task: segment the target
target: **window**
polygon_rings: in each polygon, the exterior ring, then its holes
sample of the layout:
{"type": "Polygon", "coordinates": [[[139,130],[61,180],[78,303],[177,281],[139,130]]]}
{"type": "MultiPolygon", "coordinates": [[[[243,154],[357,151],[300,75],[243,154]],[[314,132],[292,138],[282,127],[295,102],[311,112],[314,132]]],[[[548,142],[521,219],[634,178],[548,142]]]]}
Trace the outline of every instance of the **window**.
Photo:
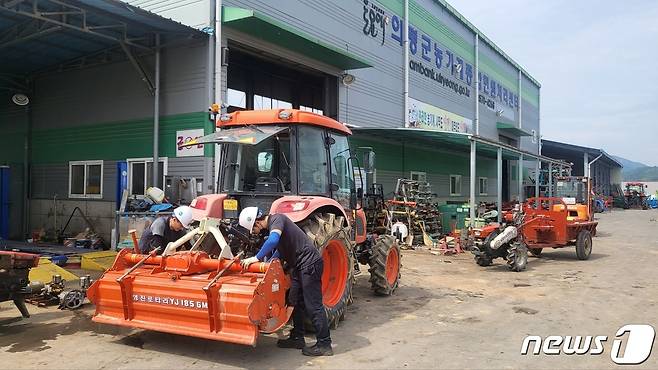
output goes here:
{"type": "Polygon", "coordinates": [[[229,88],[227,90],[227,104],[232,107],[246,109],[246,92],[237,90],[229,88]]]}
{"type": "Polygon", "coordinates": [[[301,104],[299,109],[303,111],[306,111],[314,113],[321,115],[323,115],[323,110],[310,107],[309,107],[302,105],[301,104]]]}
{"type": "Polygon", "coordinates": [[[297,138],[298,142],[299,184],[299,192],[303,194],[324,194],[328,193],[328,184],[327,153],[323,131],[312,127],[303,126],[298,128],[298,134],[297,138]]]}
{"type": "Polygon", "coordinates": [[[460,196],[461,194],[461,180],[462,176],[460,175],[450,175],[450,195],[453,196],[460,196]]]}
{"type": "Polygon", "coordinates": [[[102,198],[103,170],[103,160],[96,160],[94,161],[77,161],[69,162],[69,198],[102,198]]]}
{"type": "Polygon", "coordinates": [[[152,181],[153,165],[153,158],[128,159],[128,179],[129,195],[134,196],[143,197],[147,188],[154,186],[163,189],[164,180],[167,170],[168,159],[166,158],[159,158],[158,172],[160,175],[158,180],[158,184],[154,185],[152,181]]]}
{"type": "Polygon", "coordinates": [[[411,171],[410,174],[410,179],[414,181],[425,182],[426,182],[426,172],[415,171],[411,171]]]}
{"type": "Polygon", "coordinates": [[[263,110],[280,108],[285,109],[292,109],[292,103],[284,101],[258,95],[254,95],[254,110],[263,110]]]}
{"type": "Polygon", "coordinates": [[[337,190],[332,192],[332,197],[346,208],[350,208],[350,198],[351,192],[354,186],[354,172],[351,167],[349,146],[347,137],[343,135],[332,134],[329,135],[330,139],[331,175],[331,181],[333,185],[337,185],[337,190]]]}
{"type": "Polygon", "coordinates": [[[488,178],[484,177],[480,177],[479,180],[479,195],[488,195],[488,178]]]}

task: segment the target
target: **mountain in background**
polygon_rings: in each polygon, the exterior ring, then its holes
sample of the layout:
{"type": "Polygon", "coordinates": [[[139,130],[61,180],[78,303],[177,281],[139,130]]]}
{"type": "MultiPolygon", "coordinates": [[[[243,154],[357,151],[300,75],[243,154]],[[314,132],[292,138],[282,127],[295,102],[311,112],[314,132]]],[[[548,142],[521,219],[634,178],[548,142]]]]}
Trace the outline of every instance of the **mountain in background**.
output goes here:
{"type": "Polygon", "coordinates": [[[623,165],[622,176],[624,181],[658,181],[658,166],[648,166],[642,163],[633,161],[620,157],[612,155],[613,157],[623,165]]]}

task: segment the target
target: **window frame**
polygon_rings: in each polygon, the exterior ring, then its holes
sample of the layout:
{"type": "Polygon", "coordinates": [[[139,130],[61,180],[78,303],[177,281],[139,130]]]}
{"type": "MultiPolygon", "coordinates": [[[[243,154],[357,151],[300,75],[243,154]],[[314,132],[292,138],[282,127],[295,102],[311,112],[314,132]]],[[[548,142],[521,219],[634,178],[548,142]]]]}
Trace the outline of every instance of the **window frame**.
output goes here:
{"type": "Polygon", "coordinates": [[[68,188],[68,197],[72,199],[103,199],[104,162],[103,160],[83,160],[81,161],[69,161],[68,188]],[[100,194],[86,194],[87,190],[87,182],[88,166],[93,165],[100,165],[100,194]],[[83,179],[83,194],[72,194],[72,166],[84,166],[83,179]]]}
{"type": "Polygon", "coordinates": [[[462,175],[449,175],[450,177],[449,184],[449,188],[450,196],[461,196],[462,180],[462,175]],[[452,179],[455,178],[459,183],[459,187],[458,192],[453,192],[452,185],[452,179]]]}
{"type": "MultiPolygon", "coordinates": [[[[128,171],[128,177],[127,175],[128,185],[128,191],[129,197],[135,197],[138,199],[143,199],[148,188],[148,178],[147,163],[153,163],[153,157],[145,157],[143,158],[128,158],[126,159],[128,171]],[[144,190],[144,194],[141,195],[137,194],[133,194],[132,183],[132,163],[144,163],[144,177],[145,175],[144,182],[145,186],[144,190]]],[[[162,181],[164,188],[165,181],[165,177],[168,173],[168,157],[158,157],[159,162],[163,162],[163,166],[162,181]]]]}
{"type": "Polygon", "coordinates": [[[478,191],[479,195],[488,195],[488,177],[479,177],[478,180],[478,191]],[[482,180],[486,181],[485,182],[485,190],[486,191],[482,192],[482,180]]]}

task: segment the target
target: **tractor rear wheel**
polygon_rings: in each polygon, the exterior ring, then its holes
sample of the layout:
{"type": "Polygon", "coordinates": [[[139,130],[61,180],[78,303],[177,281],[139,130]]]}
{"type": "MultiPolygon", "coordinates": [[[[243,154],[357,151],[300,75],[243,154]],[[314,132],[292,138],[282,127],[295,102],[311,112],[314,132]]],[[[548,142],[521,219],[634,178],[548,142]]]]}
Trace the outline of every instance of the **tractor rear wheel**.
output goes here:
{"type": "Polygon", "coordinates": [[[330,327],[334,329],[338,327],[339,321],[343,319],[347,307],[352,301],[352,289],[355,278],[354,274],[353,247],[350,241],[350,227],[344,225],[344,217],[329,213],[319,213],[311,215],[308,219],[301,222],[300,226],[313,242],[323,259],[322,290],[323,302],[330,327]]]}
{"type": "Polygon", "coordinates": [[[592,238],[591,233],[587,230],[582,230],[578,234],[576,242],[576,255],[579,260],[586,260],[590,257],[592,249],[592,238]]]}
{"type": "Polygon", "coordinates": [[[478,265],[485,267],[491,265],[494,257],[491,249],[490,244],[493,239],[499,235],[499,231],[493,231],[486,237],[482,244],[480,248],[480,254],[475,256],[475,260],[478,265]]]}
{"type": "Polygon", "coordinates": [[[526,269],[528,256],[527,252],[528,252],[527,246],[523,243],[514,242],[510,245],[508,249],[507,262],[508,268],[513,271],[518,272],[522,271],[526,269]]]}
{"type": "Polygon", "coordinates": [[[369,267],[371,287],[375,294],[380,295],[390,295],[394,292],[398,285],[400,277],[401,261],[401,257],[400,248],[395,237],[388,235],[383,235],[378,237],[372,246],[371,256],[369,261],[370,269],[369,267]]]}
{"type": "Polygon", "coordinates": [[[528,248],[528,249],[532,255],[536,257],[540,257],[541,254],[543,250],[543,248],[528,248]]]}

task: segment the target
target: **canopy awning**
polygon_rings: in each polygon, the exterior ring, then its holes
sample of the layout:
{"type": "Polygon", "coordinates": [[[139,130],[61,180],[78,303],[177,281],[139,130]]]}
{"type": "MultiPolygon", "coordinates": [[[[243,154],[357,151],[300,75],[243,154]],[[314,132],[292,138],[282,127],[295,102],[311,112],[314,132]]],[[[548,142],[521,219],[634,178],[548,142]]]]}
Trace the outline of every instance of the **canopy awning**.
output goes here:
{"type": "Polygon", "coordinates": [[[239,127],[224,129],[199,138],[191,140],[179,146],[184,147],[206,144],[213,144],[233,143],[247,145],[257,145],[266,139],[287,129],[287,127],[275,126],[247,126],[243,127],[239,127]]]}
{"type": "Polygon", "coordinates": [[[481,155],[491,158],[496,158],[497,154],[498,148],[502,149],[503,160],[518,160],[522,154],[525,160],[537,160],[565,167],[570,167],[570,164],[560,160],[536,154],[505,144],[501,143],[479,136],[466,133],[408,128],[352,128],[353,133],[357,135],[361,134],[369,137],[408,142],[414,142],[420,145],[426,144],[432,147],[469,153],[471,140],[477,142],[477,152],[481,155]]]}
{"type": "Polygon", "coordinates": [[[260,12],[248,9],[232,7],[224,7],[222,19],[223,25],[271,43],[296,52],[344,70],[372,67],[372,63],[350,53],[328,44],[300,30],[276,20],[260,12]]]}
{"type": "Polygon", "coordinates": [[[503,122],[497,122],[496,126],[498,130],[509,133],[509,134],[520,137],[521,136],[532,136],[532,134],[519,128],[512,124],[503,122]]]}

